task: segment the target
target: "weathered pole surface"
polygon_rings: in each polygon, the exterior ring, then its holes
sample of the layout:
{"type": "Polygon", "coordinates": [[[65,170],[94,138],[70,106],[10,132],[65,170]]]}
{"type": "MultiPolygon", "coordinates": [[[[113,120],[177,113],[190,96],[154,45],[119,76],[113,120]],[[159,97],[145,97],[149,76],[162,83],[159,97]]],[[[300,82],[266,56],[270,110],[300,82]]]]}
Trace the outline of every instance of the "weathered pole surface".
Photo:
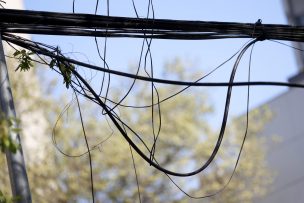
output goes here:
{"type": "MultiPolygon", "coordinates": [[[[13,196],[21,198],[17,202],[27,203],[31,203],[31,195],[26,170],[23,154],[21,146],[21,142],[19,134],[10,131],[10,135],[13,141],[20,145],[20,147],[15,154],[6,149],[6,155],[9,173],[12,192],[13,196]]],[[[10,86],[8,72],[5,59],[3,46],[2,42],[1,33],[0,34],[0,96],[1,110],[6,118],[15,118],[16,116],[12,94],[10,86]]]]}

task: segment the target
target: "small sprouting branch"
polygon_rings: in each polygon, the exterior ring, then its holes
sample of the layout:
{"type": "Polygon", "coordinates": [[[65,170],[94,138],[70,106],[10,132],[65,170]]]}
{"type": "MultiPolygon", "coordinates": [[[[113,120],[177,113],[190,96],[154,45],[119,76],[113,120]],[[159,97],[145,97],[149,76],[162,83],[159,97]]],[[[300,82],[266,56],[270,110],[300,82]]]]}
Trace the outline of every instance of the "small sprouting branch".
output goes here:
{"type": "Polygon", "coordinates": [[[17,68],[14,70],[17,71],[20,69],[20,71],[26,71],[30,70],[30,68],[34,66],[32,61],[34,60],[31,57],[34,53],[27,51],[23,49],[24,50],[18,51],[20,50],[16,50],[13,55],[14,57],[14,58],[18,59],[19,64],[17,68]]]}
{"type": "MultiPolygon", "coordinates": [[[[75,70],[75,66],[73,64],[60,61],[60,60],[53,58],[52,58],[50,62],[45,62],[45,64],[49,66],[52,69],[54,69],[54,67],[58,67],[58,68],[60,72],[63,77],[63,82],[66,86],[67,90],[71,84],[72,80],[72,70],[75,70]]],[[[31,56],[36,54],[30,51],[27,51],[24,49],[21,50],[16,50],[13,55],[15,59],[19,60],[18,61],[18,65],[16,69],[14,70],[16,71],[20,70],[21,71],[29,71],[31,67],[35,66],[34,65],[33,61],[35,61],[31,56]]],[[[56,52],[59,53],[59,52],[60,51],[56,52]]]]}

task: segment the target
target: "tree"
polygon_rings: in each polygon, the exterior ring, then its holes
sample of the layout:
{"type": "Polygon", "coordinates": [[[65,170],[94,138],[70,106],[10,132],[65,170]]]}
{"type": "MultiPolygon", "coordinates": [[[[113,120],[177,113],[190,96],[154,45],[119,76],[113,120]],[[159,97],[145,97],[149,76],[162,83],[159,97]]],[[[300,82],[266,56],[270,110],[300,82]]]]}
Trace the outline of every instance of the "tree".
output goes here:
{"type": "MultiPolygon", "coordinates": [[[[21,77],[22,73],[11,72],[15,101],[17,101],[17,111],[21,106],[18,101],[26,101],[27,111],[18,111],[22,123],[26,121],[21,117],[25,112],[29,113],[33,110],[41,109],[40,116],[47,120],[42,146],[43,158],[28,162],[27,167],[34,202],[73,202],[83,199],[90,199],[91,186],[88,154],[78,157],[71,158],[62,155],[51,143],[52,132],[55,132],[55,141],[58,148],[68,155],[81,155],[87,151],[84,139],[76,101],[72,102],[63,117],[57,121],[57,117],[63,109],[57,105],[63,103],[65,97],[51,98],[44,94],[42,98],[32,95],[32,88],[41,88],[37,82],[31,84],[30,88],[23,88],[27,80],[21,77]]],[[[207,101],[207,94],[199,88],[188,90],[179,95],[160,104],[160,112],[157,106],[152,109],[117,108],[116,113],[131,127],[136,130],[147,143],[149,150],[153,145],[153,139],[151,121],[152,110],[154,117],[155,130],[160,124],[158,117],[160,113],[162,127],[155,150],[155,158],[161,166],[178,171],[188,171],[196,167],[208,157],[214,144],[217,133],[213,131],[207,123],[207,115],[212,114],[212,108],[207,101]]],[[[94,185],[95,195],[99,201],[128,202],[138,201],[138,195],[136,179],[130,148],[128,144],[111,124],[101,116],[102,112],[100,108],[92,104],[88,104],[86,100],[81,100],[83,117],[90,148],[93,162],[94,185]]],[[[267,183],[271,180],[264,178],[269,176],[263,157],[265,153],[259,146],[264,142],[259,137],[254,137],[262,128],[267,119],[258,119],[269,117],[267,111],[263,110],[261,115],[255,112],[253,118],[254,128],[250,128],[249,139],[245,148],[244,156],[234,177],[225,191],[215,198],[207,199],[211,202],[232,202],[239,200],[250,202],[253,195],[262,195],[266,193],[267,183]]],[[[221,189],[224,185],[232,171],[239,144],[243,134],[239,131],[240,126],[244,126],[244,117],[234,120],[226,137],[227,137],[220,155],[213,163],[210,169],[203,174],[189,179],[173,178],[174,181],[188,192],[194,195],[208,194],[221,189]]],[[[144,161],[132,150],[138,180],[141,198],[143,202],[177,202],[188,201],[169,179],[166,175],[156,170],[144,161]]],[[[137,81],[136,87],[128,98],[123,104],[132,104],[136,106],[151,104],[151,86],[137,81]]],[[[164,74],[179,79],[191,79],[195,74],[185,70],[186,65],[177,59],[165,65],[164,74]]],[[[159,97],[163,98],[179,90],[179,88],[162,85],[157,86],[159,97]]],[[[6,169],[0,173],[0,181],[5,184],[0,189],[5,192],[9,191],[6,169]]],[[[117,101],[123,96],[122,90],[113,90],[112,100],[117,101]]],[[[149,156],[149,151],[141,144],[140,148],[149,156]]],[[[132,135],[133,139],[140,145],[139,139],[132,135]]],[[[0,164],[5,163],[4,156],[1,156],[0,164]]],[[[32,157],[31,149],[25,149],[32,157]]],[[[129,86],[128,83],[121,86],[129,86]]]]}

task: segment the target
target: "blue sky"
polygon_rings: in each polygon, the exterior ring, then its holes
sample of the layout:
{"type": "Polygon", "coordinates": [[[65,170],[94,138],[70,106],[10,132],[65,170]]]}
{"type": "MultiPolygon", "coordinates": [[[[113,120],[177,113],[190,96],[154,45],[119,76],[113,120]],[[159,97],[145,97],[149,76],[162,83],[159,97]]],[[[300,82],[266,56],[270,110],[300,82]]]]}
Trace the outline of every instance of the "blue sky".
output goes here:
{"type": "MultiPolygon", "coordinates": [[[[172,0],[154,0],[155,16],[157,18],[209,21],[221,21],[255,23],[259,18],[264,23],[286,24],[286,20],[281,0],[249,0],[245,1],[237,0],[230,1],[218,0],[211,1],[195,0],[180,1],[172,0]]],[[[178,57],[195,67],[196,70],[203,72],[210,70],[228,58],[248,40],[234,40],[188,41],[176,41],[154,40],[152,44],[152,49],[154,65],[156,72],[161,72],[164,63],[178,57]]],[[[272,42],[264,41],[256,44],[253,55],[252,68],[252,80],[259,81],[285,81],[297,71],[293,50],[284,46],[272,42]]],[[[115,69],[126,71],[130,64],[136,64],[138,59],[141,44],[141,40],[127,39],[108,39],[107,59],[110,66],[115,69]]],[[[76,57],[85,60],[89,59],[92,63],[103,65],[98,57],[93,38],[79,37],[33,36],[33,39],[54,45],[58,45],[66,52],[81,52],[76,57]]],[[[33,0],[25,0],[25,9],[64,12],[72,12],[72,0],[45,0],[41,1],[33,0]]],[[[209,118],[213,126],[218,126],[221,121],[222,112],[223,111],[226,88],[215,88],[207,90],[210,97],[210,101],[216,108],[215,115],[209,118]]],[[[251,89],[251,106],[254,107],[261,104],[286,90],[285,88],[262,87],[255,87],[251,89]]],[[[116,16],[125,16],[136,17],[130,0],[110,0],[110,14],[116,16]]],[[[238,115],[244,113],[246,108],[246,88],[234,88],[231,110],[233,115],[238,115]]],[[[76,0],[76,12],[87,13],[94,13],[96,0],[76,0]]],[[[231,68],[233,64],[232,61],[207,80],[210,81],[228,81],[231,68]]],[[[248,63],[248,53],[240,65],[236,80],[245,81],[247,77],[248,63]]],[[[135,2],[140,16],[145,17],[147,10],[148,0],[136,0],[135,2]]],[[[100,0],[100,5],[99,14],[105,14],[105,1],[100,0]]],[[[102,46],[102,39],[100,43],[102,46]]]]}

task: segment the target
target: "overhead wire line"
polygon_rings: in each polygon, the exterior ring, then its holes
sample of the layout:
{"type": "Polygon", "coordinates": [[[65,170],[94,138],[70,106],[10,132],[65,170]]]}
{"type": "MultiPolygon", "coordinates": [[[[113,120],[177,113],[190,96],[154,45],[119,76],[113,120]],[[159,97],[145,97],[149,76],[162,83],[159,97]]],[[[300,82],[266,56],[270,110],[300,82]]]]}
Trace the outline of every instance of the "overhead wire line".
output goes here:
{"type": "Polygon", "coordinates": [[[123,37],[142,38],[165,39],[196,40],[234,38],[256,38],[264,35],[266,39],[296,41],[303,42],[304,26],[297,26],[270,24],[242,23],[224,22],[202,21],[169,20],[165,19],[152,19],[140,18],[120,17],[86,14],[78,14],[60,13],[40,11],[17,10],[9,9],[0,9],[0,29],[4,32],[19,33],[38,34],[61,35],[95,36],[106,37],[123,37]],[[251,32],[255,29],[254,33],[251,32]]]}
{"type": "Polygon", "coordinates": [[[5,41],[10,42],[24,48],[32,51],[38,54],[41,54],[53,58],[60,60],[66,61],[66,62],[90,69],[95,70],[101,71],[115,75],[128,78],[144,81],[170,85],[184,86],[199,87],[211,87],[244,86],[249,86],[247,85],[256,86],[279,86],[299,88],[303,88],[304,84],[284,82],[261,81],[243,82],[200,82],[173,80],[157,78],[152,78],[130,73],[119,71],[112,69],[108,69],[98,66],[86,63],[69,58],[63,56],[57,55],[45,48],[52,49],[54,47],[38,42],[34,42],[18,36],[13,35],[6,33],[2,33],[2,39],[5,41]]]}

